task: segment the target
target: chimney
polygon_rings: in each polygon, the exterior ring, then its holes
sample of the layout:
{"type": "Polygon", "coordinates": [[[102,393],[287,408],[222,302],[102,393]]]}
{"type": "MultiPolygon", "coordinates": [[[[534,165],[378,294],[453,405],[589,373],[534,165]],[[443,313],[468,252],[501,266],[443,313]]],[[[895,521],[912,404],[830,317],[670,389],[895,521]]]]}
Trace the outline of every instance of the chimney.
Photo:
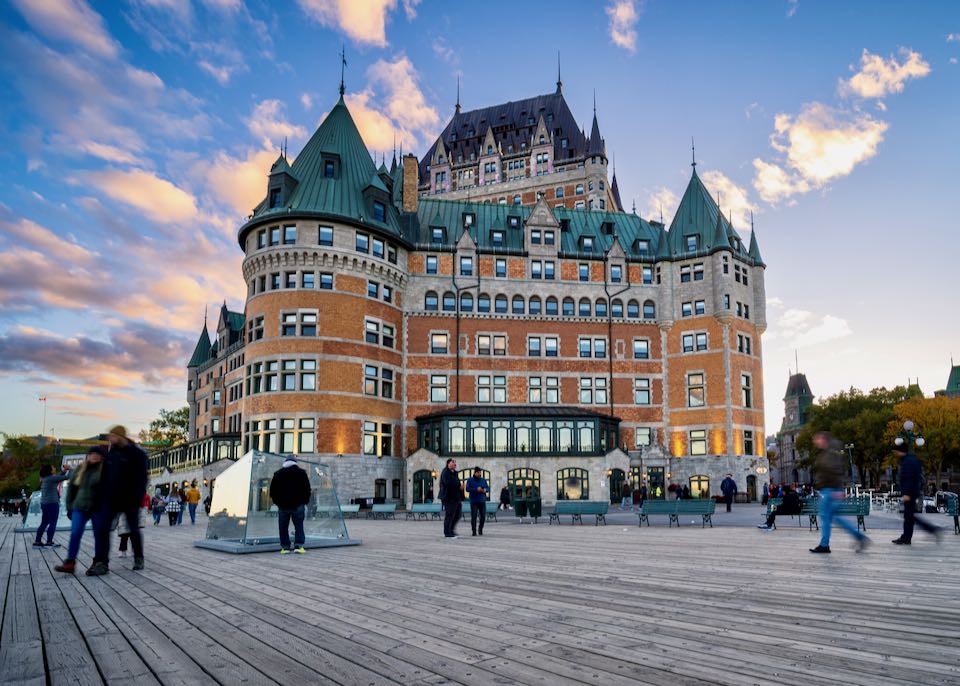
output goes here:
{"type": "Polygon", "coordinates": [[[404,213],[416,213],[418,206],[418,161],[414,154],[409,154],[404,156],[402,167],[403,168],[402,185],[402,209],[404,213]]]}

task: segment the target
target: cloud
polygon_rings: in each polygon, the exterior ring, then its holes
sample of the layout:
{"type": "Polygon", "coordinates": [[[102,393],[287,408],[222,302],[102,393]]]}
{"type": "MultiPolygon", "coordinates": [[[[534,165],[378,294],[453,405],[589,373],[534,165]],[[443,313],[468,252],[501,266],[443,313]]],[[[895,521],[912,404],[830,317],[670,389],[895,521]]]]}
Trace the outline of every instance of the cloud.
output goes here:
{"type": "Polygon", "coordinates": [[[419,75],[409,58],[401,54],[391,62],[381,59],[370,66],[366,72],[372,86],[384,95],[387,113],[400,127],[413,131],[428,133],[433,131],[439,124],[439,114],[435,108],[427,104],[419,85],[419,75]]]}
{"type": "Polygon", "coordinates": [[[639,18],[639,14],[635,0],[612,0],[605,10],[609,18],[609,31],[611,40],[613,44],[632,53],[636,51],[637,32],[635,28],[639,18]]]}
{"type": "Polygon", "coordinates": [[[91,140],[77,141],[76,147],[79,151],[109,162],[120,164],[141,164],[142,160],[137,156],[128,151],[116,146],[91,140]]]}
{"type": "Polygon", "coordinates": [[[455,65],[459,64],[459,56],[444,36],[438,36],[433,39],[431,46],[434,53],[439,59],[449,65],[455,65]]]}
{"type": "MultiPolygon", "coordinates": [[[[298,0],[301,9],[313,20],[324,26],[338,28],[358,44],[369,44],[385,48],[387,44],[385,29],[388,13],[397,8],[397,0],[298,0]]],[[[415,6],[419,3],[407,0],[404,4],[404,10],[409,20],[415,16],[415,6]]]]}
{"type": "Polygon", "coordinates": [[[13,0],[13,3],[33,29],[50,39],[72,43],[97,56],[107,58],[117,57],[119,45],[109,34],[100,15],[82,0],[54,0],[48,1],[26,0],[13,0]]]}
{"type": "Polygon", "coordinates": [[[206,60],[201,60],[197,63],[201,70],[211,76],[222,85],[226,85],[229,83],[230,79],[233,74],[233,70],[227,66],[215,66],[206,60]]]}
{"type": "Polygon", "coordinates": [[[776,340],[782,343],[782,348],[798,348],[814,346],[849,336],[853,333],[846,320],[833,315],[816,315],[811,311],[793,308],[788,308],[783,310],[771,328],[764,336],[766,341],[776,340]]]}
{"type": "Polygon", "coordinates": [[[298,140],[306,137],[307,132],[304,127],[292,124],[284,118],[283,113],[284,105],[277,99],[268,99],[257,104],[247,122],[247,126],[250,131],[265,149],[278,149],[284,139],[298,140]]]}
{"type": "Polygon", "coordinates": [[[423,0],[403,0],[402,4],[407,20],[411,21],[417,17],[416,9],[421,2],[423,0]]]}
{"type": "Polygon", "coordinates": [[[762,199],[769,203],[775,204],[796,194],[807,193],[810,189],[810,185],[796,174],[792,174],[776,164],[766,162],[756,157],[753,161],[755,173],[753,184],[754,188],[762,199]]]}
{"type": "Polygon", "coordinates": [[[787,0],[788,5],[787,14],[787,18],[792,18],[796,13],[798,9],[799,4],[799,0],[787,0]]]}
{"type": "Polygon", "coordinates": [[[960,33],[951,33],[946,35],[946,42],[960,42],[960,33]]]}
{"type": "Polygon", "coordinates": [[[744,109],[745,116],[749,119],[751,119],[754,113],[762,113],[763,109],[761,105],[757,102],[752,102],[744,109]]]}
{"type": "Polygon", "coordinates": [[[700,178],[715,197],[719,191],[721,210],[728,219],[732,219],[734,225],[742,230],[750,225],[751,213],[758,209],[755,203],[750,200],[745,189],[735,183],[720,171],[710,170],[700,174],[700,178]]]}
{"type": "Polygon", "coordinates": [[[949,63],[952,64],[958,64],[958,60],[956,57],[952,57],[950,58],[949,59],[949,63]]]}
{"type": "Polygon", "coordinates": [[[304,109],[308,111],[312,109],[314,103],[311,95],[307,93],[303,93],[300,97],[300,102],[304,109]]]}
{"type": "Polygon", "coordinates": [[[242,158],[233,157],[222,151],[215,154],[211,161],[205,160],[197,164],[193,171],[196,178],[203,180],[207,188],[221,201],[226,203],[230,209],[240,215],[245,216],[265,197],[267,188],[267,175],[278,154],[276,149],[270,150],[251,150],[242,158]]]}
{"type": "Polygon", "coordinates": [[[47,257],[72,265],[92,266],[98,255],[77,243],[72,237],[60,237],[45,227],[25,218],[18,218],[12,221],[0,220],[0,225],[5,236],[16,239],[15,242],[22,247],[30,247],[43,252],[47,257]]]}
{"type": "Polygon", "coordinates": [[[202,0],[205,6],[212,9],[228,13],[235,12],[243,8],[243,4],[242,0],[202,0]]]}
{"type": "Polygon", "coordinates": [[[647,208],[644,216],[650,219],[659,220],[662,213],[666,225],[669,226],[672,215],[679,203],[679,196],[667,187],[659,186],[649,193],[647,203],[647,208]]]}
{"type": "Polygon", "coordinates": [[[105,171],[87,173],[84,178],[108,196],[144,212],[150,219],[161,223],[189,221],[197,216],[197,208],[193,196],[170,182],[142,169],[122,170],[110,169],[105,171]]]}
{"type": "Polygon", "coordinates": [[[902,62],[892,55],[886,60],[881,56],[872,54],[865,48],[862,53],[860,69],[848,81],[840,80],[839,91],[842,95],[852,95],[864,98],[880,98],[890,94],[903,92],[907,79],[923,78],[931,72],[930,64],[925,61],[919,53],[901,47],[900,53],[902,62]]]}

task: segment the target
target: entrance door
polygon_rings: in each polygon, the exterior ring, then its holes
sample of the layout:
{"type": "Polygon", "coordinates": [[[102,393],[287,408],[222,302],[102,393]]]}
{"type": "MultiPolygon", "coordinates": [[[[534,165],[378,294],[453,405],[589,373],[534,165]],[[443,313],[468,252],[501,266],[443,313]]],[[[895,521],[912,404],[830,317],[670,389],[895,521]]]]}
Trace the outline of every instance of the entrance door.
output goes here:
{"type": "Polygon", "coordinates": [[[648,471],[649,480],[648,491],[648,498],[659,499],[665,499],[666,495],[664,467],[650,467],[648,471]]]}
{"type": "Polygon", "coordinates": [[[625,474],[623,470],[619,469],[611,469],[609,477],[609,497],[611,503],[620,503],[622,499],[623,486],[625,481],[625,474]]]}
{"type": "Polygon", "coordinates": [[[414,473],[413,480],[413,503],[429,503],[434,501],[433,477],[431,470],[419,470],[414,473]]]}
{"type": "Polygon", "coordinates": [[[746,482],[748,502],[757,502],[757,485],[756,476],[752,475],[748,475],[746,478],[746,482]]]}

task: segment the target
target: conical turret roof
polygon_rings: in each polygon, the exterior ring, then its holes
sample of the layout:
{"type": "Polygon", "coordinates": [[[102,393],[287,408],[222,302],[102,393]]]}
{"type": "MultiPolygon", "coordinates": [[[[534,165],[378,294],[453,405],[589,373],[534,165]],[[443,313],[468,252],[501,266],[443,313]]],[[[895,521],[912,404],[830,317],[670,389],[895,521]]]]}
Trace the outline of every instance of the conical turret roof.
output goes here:
{"type": "Polygon", "coordinates": [[[765,267],[766,266],[762,259],[759,248],[755,229],[751,229],[751,236],[748,254],[757,266],[765,267]]]}
{"type": "Polygon", "coordinates": [[[589,145],[587,153],[588,156],[595,156],[593,155],[605,156],[605,145],[600,133],[596,112],[594,110],[591,132],[589,140],[589,145]]]}
{"type": "Polygon", "coordinates": [[[672,251],[674,255],[680,256],[686,253],[696,253],[700,254],[720,249],[731,249],[743,255],[742,250],[735,247],[741,244],[740,237],[730,223],[722,214],[694,168],[691,178],[671,223],[669,232],[672,251]],[[696,237],[697,250],[688,250],[688,239],[691,235],[696,237]]]}
{"type": "Polygon", "coordinates": [[[206,320],[205,322],[202,331],[189,361],[187,367],[191,368],[199,366],[211,359],[212,347],[207,328],[206,320]]]}
{"type": "Polygon", "coordinates": [[[612,178],[611,187],[611,194],[612,194],[616,210],[622,212],[624,211],[621,199],[617,179],[615,171],[612,178]]]}

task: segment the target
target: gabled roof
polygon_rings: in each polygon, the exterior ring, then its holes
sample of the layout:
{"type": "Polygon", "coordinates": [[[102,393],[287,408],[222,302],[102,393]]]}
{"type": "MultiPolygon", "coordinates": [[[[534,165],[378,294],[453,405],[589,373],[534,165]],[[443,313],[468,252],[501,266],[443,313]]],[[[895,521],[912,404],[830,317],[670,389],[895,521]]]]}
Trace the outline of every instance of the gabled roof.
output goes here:
{"type": "Polygon", "coordinates": [[[805,374],[797,373],[790,376],[788,383],[786,394],[784,400],[791,398],[806,397],[812,398],[813,396],[805,374]]]}
{"type": "Polygon", "coordinates": [[[559,88],[556,92],[469,111],[456,112],[437,139],[420,159],[419,178],[423,184],[428,178],[428,166],[436,148],[442,144],[449,152],[448,160],[457,165],[459,160],[468,161],[472,152],[479,159],[483,140],[488,128],[492,129],[494,137],[504,155],[509,155],[511,145],[515,154],[519,154],[521,142],[530,147],[540,116],[544,117],[545,125],[553,136],[554,151],[553,158],[558,165],[569,159],[581,158],[586,155],[587,141],[571,112],[559,88]],[[568,139],[566,148],[561,145],[562,139],[568,139]]]}
{"type": "Polygon", "coordinates": [[[212,347],[205,321],[204,326],[187,366],[189,368],[200,366],[212,358],[212,347]]]}
{"type": "Polygon", "coordinates": [[[378,170],[341,95],[330,112],[297,156],[289,172],[298,182],[290,197],[281,208],[268,208],[266,197],[255,209],[252,219],[241,230],[241,239],[248,224],[276,214],[284,216],[298,212],[314,213],[344,218],[368,224],[390,234],[399,235],[400,231],[396,212],[388,206],[385,223],[375,221],[364,200],[363,191],[376,178],[380,189],[387,190],[378,177],[378,170]],[[324,177],[324,158],[332,158],[339,160],[338,177],[329,178],[324,177]]]}
{"type": "Polygon", "coordinates": [[[685,254],[703,254],[723,249],[729,250],[745,258],[749,257],[740,237],[726,217],[724,217],[694,168],[691,178],[671,223],[669,231],[671,252],[679,258],[685,254]],[[686,238],[692,235],[698,236],[698,248],[695,253],[688,252],[686,238]]]}
{"type": "Polygon", "coordinates": [[[284,154],[281,153],[271,167],[270,173],[272,174],[286,173],[293,176],[291,168],[284,154]]]}

